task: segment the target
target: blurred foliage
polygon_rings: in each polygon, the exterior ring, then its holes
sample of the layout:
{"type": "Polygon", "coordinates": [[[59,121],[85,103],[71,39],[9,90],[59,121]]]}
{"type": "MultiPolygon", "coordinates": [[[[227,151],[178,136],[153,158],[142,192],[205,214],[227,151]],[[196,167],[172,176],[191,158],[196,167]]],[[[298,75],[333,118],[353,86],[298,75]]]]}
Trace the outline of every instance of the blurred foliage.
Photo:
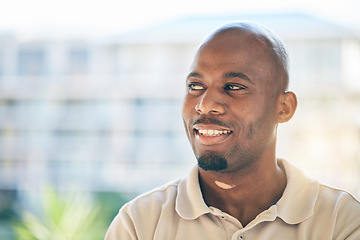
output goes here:
{"type": "Polygon", "coordinates": [[[62,195],[58,193],[51,187],[46,187],[40,196],[41,202],[41,211],[34,213],[28,210],[22,210],[19,214],[21,219],[14,221],[13,228],[15,233],[16,239],[27,240],[81,240],[104,239],[106,231],[112,219],[116,214],[118,210],[124,202],[129,200],[118,193],[97,194],[93,199],[87,194],[82,193],[62,195]]]}
{"type": "Polygon", "coordinates": [[[15,202],[16,195],[16,191],[14,190],[1,190],[0,193],[0,239],[3,240],[9,240],[14,239],[13,232],[11,226],[11,220],[15,214],[14,209],[15,209],[16,201],[15,202]]]}

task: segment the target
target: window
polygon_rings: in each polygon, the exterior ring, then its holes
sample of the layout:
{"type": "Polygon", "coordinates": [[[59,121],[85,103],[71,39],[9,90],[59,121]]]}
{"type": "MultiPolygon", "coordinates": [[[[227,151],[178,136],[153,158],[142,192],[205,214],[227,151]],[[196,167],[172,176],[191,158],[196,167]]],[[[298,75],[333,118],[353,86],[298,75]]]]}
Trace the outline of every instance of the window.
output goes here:
{"type": "Polygon", "coordinates": [[[317,40],[319,41],[294,42],[289,44],[290,60],[291,81],[302,84],[309,83],[315,83],[319,84],[340,82],[341,72],[341,53],[340,49],[341,45],[339,41],[325,41],[317,40]]]}
{"type": "Polygon", "coordinates": [[[46,74],[46,55],[44,51],[45,50],[37,49],[33,49],[29,50],[20,50],[18,57],[18,74],[22,76],[31,75],[42,75],[46,74]]]}
{"type": "Polygon", "coordinates": [[[72,74],[85,74],[88,72],[89,54],[87,50],[85,49],[72,49],[69,53],[69,73],[72,74]]]}

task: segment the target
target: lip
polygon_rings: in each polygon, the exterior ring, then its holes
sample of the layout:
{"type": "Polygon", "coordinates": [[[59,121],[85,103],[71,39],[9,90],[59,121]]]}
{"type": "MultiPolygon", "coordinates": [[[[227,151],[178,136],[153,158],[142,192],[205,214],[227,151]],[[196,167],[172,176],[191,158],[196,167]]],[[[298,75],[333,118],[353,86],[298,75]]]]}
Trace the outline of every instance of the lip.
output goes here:
{"type": "Polygon", "coordinates": [[[218,125],[208,124],[195,124],[193,129],[195,136],[196,141],[202,145],[211,146],[221,144],[228,140],[232,135],[233,130],[218,125]],[[207,134],[203,134],[204,132],[207,134]]]}
{"type": "Polygon", "coordinates": [[[213,124],[207,124],[201,123],[203,124],[196,124],[192,127],[196,130],[210,130],[227,131],[231,131],[231,129],[221,126],[213,124]]]}

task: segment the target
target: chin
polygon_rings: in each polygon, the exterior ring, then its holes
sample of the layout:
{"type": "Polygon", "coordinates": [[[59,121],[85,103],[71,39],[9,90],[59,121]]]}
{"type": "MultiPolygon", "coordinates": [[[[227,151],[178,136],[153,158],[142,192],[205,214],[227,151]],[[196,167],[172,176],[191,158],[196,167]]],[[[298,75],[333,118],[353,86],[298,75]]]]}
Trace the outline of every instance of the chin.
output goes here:
{"type": "Polygon", "coordinates": [[[206,154],[208,155],[203,155],[198,158],[198,166],[205,171],[214,171],[218,172],[219,171],[226,170],[228,166],[228,163],[225,157],[221,155],[215,154],[206,154]]]}

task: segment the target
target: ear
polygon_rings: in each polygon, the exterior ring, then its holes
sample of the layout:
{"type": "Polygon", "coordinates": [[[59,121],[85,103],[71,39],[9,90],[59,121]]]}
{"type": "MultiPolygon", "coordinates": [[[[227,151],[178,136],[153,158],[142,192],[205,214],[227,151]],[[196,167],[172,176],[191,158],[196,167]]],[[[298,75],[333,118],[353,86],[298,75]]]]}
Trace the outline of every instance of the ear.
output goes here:
{"type": "Polygon", "coordinates": [[[277,108],[277,123],[283,123],[288,121],[291,119],[295,112],[297,107],[297,99],[296,95],[292,92],[284,92],[278,97],[277,108]]]}

